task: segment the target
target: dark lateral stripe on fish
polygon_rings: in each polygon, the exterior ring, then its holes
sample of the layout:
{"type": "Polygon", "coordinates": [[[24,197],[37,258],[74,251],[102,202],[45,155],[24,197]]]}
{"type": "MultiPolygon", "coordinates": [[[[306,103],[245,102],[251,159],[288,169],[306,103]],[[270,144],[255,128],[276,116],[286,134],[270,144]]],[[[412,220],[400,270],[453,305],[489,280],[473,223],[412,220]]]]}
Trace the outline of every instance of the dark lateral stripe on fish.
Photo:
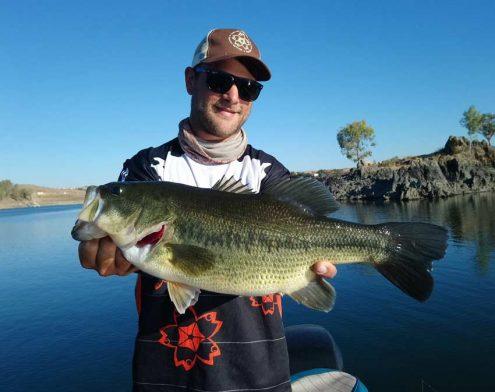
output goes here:
{"type": "Polygon", "coordinates": [[[292,250],[290,249],[299,250],[304,249],[309,250],[312,245],[302,238],[287,236],[274,236],[273,233],[268,234],[259,230],[248,230],[245,235],[241,235],[238,231],[226,229],[222,231],[210,231],[206,232],[196,225],[193,223],[176,226],[176,232],[182,237],[187,238],[200,246],[207,247],[220,247],[228,249],[243,249],[250,254],[254,246],[269,252],[283,249],[292,250]]]}

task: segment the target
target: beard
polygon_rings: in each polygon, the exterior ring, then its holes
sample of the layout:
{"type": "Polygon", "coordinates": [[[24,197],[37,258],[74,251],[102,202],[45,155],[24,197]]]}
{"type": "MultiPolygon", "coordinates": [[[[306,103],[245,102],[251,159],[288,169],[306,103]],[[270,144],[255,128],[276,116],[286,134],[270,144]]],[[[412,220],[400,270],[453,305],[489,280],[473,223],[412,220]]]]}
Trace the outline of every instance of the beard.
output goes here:
{"type": "Polygon", "coordinates": [[[239,114],[235,115],[235,120],[227,121],[223,121],[216,112],[213,104],[207,105],[205,101],[197,98],[194,94],[191,99],[191,112],[190,116],[195,122],[200,125],[203,131],[209,134],[225,139],[237,133],[246,121],[249,114],[249,108],[243,115],[239,114]]]}

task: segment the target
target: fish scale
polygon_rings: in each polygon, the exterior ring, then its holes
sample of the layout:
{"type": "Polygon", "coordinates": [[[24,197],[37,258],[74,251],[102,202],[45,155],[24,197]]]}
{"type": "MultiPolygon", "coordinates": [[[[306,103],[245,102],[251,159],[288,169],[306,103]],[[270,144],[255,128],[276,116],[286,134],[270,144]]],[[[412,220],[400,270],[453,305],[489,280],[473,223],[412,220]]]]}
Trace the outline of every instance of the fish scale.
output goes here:
{"type": "Polygon", "coordinates": [[[218,291],[244,293],[246,286],[258,291],[263,291],[263,287],[276,287],[279,292],[288,292],[293,288],[295,279],[301,283],[308,268],[318,260],[325,259],[331,260],[337,264],[363,261],[371,255],[378,258],[380,254],[379,250],[387,246],[391,239],[377,233],[370,233],[369,227],[320,217],[308,216],[295,209],[279,207],[275,202],[257,203],[256,197],[240,197],[234,194],[225,194],[223,201],[213,198],[198,208],[196,200],[177,200],[177,211],[191,211],[192,205],[196,205],[196,212],[192,214],[184,213],[174,219],[175,237],[176,242],[207,248],[213,252],[217,261],[214,269],[208,270],[201,274],[200,286],[210,286],[218,291]],[[243,215],[241,211],[250,211],[250,217],[243,215]],[[239,276],[239,268],[243,274],[239,276]]]}
{"type": "Polygon", "coordinates": [[[168,281],[169,294],[180,313],[196,301],[199,289],[235,295],[262,295],[278,292],[287,294],[310,308],[328,311],[334,305],[335,293],[330,284],[313,273],[311,267],[317,261],[325,259],[337,264],[361,262],[370,262],[389,280],[407,294],[421,301],[428,299],[433,287],[433,280],[429,272],[431,262],[444,256],[446,245],[446,230],[438,226],[416,222],[402,223],[392,222],[376,225],[364,225],[330,218],[326,215],[336,209],[332,196],[323,184],[315,180],[302,178],[283,182],[265,190],[264,194],[246,194],[246,187],[229,179],[224,187],[220,183],[218,189],[236,189],[240,194],[164,182],[112,183],[88,190],[86,200],[72,233],[74,239],[83,240],[109,235],[122,250],[130,262],[145,272],[168,281]]]}

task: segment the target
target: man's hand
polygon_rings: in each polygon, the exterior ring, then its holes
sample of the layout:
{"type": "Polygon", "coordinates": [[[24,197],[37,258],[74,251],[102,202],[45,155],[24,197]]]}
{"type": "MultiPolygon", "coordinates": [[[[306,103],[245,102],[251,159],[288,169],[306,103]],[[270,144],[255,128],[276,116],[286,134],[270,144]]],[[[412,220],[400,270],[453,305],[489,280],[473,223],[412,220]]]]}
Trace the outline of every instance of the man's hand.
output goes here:
{"type": "Polygon", "coordinates": [[[323,277],[324,278],[333,278],[337,274],[337,270],[335,266],[329,261],[325,260],[321,260],[314,264],[312,268],[315,273],[323,277]]]}
{"type": "Polygon", "coordinates": [[[124,276],[136,271],[137,271],[137,268],[127,261],[120,250],[109,237],[104,237],[104,238],[81,242],[78,247],[80,263],[84,268],[96,270],[101,276],[106,276],[115,275],[124,276]]]}

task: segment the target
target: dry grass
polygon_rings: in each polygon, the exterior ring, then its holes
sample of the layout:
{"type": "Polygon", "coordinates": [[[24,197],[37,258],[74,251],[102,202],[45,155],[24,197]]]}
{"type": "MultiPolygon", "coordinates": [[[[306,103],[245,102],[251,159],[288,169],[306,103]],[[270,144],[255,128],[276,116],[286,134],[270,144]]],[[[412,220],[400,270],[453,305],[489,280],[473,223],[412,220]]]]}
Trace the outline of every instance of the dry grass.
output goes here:
{"type": "Polygon", "coordinates": [[[34,185],[19,185],[23,188],[31,192],[31,200],[14,200],[10,198],[5,198],[0,201],[0,209],[35,206],[55,205],[74,204],[78,204],[83,202],[85,193],[85,189],[81,188],[74,189],[70,188],[63,189],[42,187],[34,185]]]}

